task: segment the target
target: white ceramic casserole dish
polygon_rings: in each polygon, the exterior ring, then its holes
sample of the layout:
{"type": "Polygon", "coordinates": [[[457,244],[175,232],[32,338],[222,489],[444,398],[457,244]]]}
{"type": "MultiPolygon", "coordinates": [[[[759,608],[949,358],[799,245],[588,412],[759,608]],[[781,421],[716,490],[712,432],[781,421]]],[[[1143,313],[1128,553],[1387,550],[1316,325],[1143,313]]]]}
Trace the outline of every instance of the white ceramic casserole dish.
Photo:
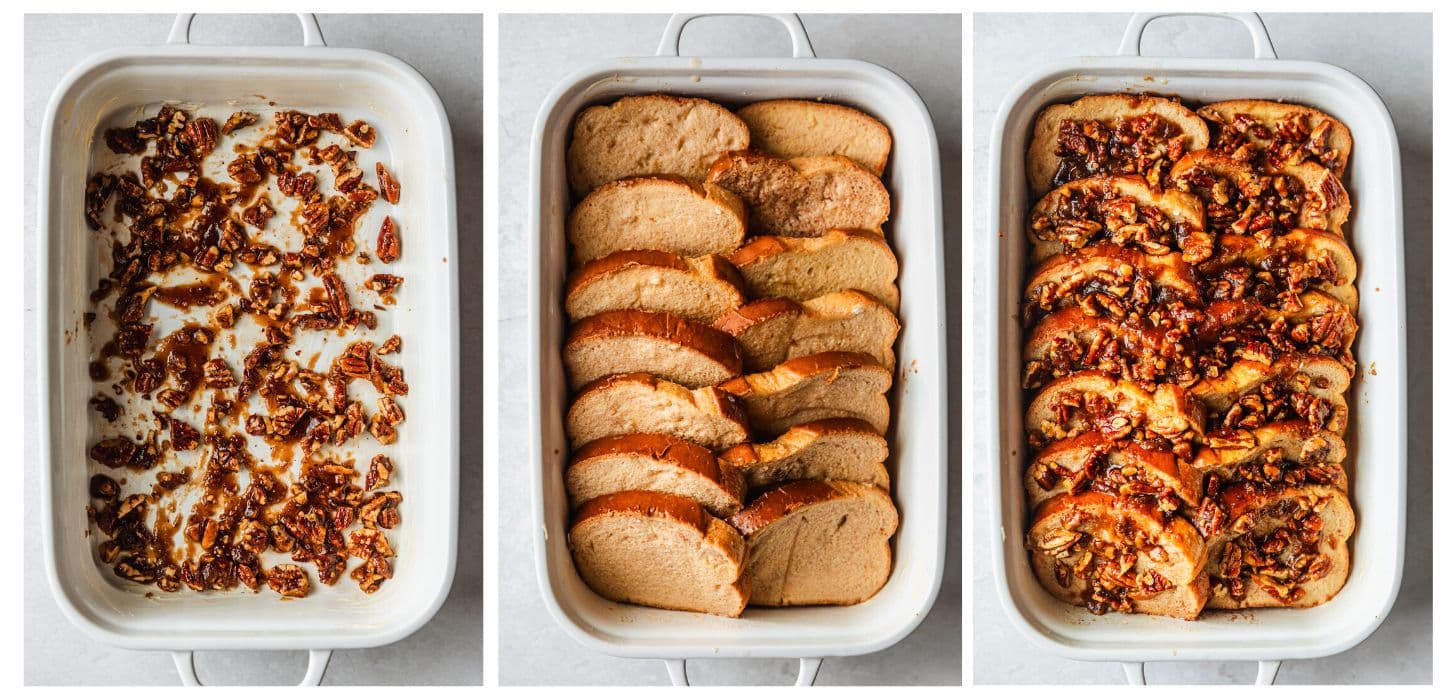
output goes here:
{"type": "Polygon", "coordinates": [[[46,387],[40,410],[46,564],[56,600],[68,619],[105,643],[136,649],[172,650],[184,684],[197,684],[192,649],[311,649],[305,684],[320,682],[332,649],[380,646],[400,639],[427,623],[444,600],[454,577],[457,531],[458,453],[458,345],[453,157],[448,121],[436,93],[414,69],[392,57],[372,51],[326,47],[314,16],[302,15],[304,47],[245,48],[190,45],[187,37],[192,15],[181,15],[165,46],[107,52],[87,59],[63,80],[53,95],[43,128],[39,197],[38,245],[44,271],[39,277],[43,330],[35,350],[46,387]],[[389,359],[403,368],[412,391],[399,402],[408,415],[397,443],[382,451],[373,444],[356,443],[357,457],[384,451],[399,465],[391,487],[404,495],[402,524],[388,535],[398,553],[395,577],[368,596],[347,579],[297,600],[281,601],[272,591],[199,594],[186,590],[170,594],[121,580],[99,561],[87,532],[87,447],[95,437],[95,415],[86,402],[93,388],[86,369],[91,349],[81,318],[90,308],[88,292],[107,271],[105,239],[89,231],[83,219],[83,195],[101,130],[151,112],[163,101],[226,109],[334,111],[377,127],[379,138],[372,149],[361,152],[361,163],[387,162],[406,193],[397,207],[375,206],[360,223],[356,240],[370,245],[385,213],[397,219],[405,255],[388,270],[405,278],[397,304],[380,313],[380,331],[400,333],[405,350],[389,359]]]}
{"type": "Polygon", "coordinates": [[[677,56],[678,38],[692,15],[673,16],[656,57],[621,59],[582,70],[563,79],[547,98],[538,115],[532,143],[531,203],[531,318],[532,430],[539,435],[532,454],[536,568],[542,593],[553,616],[571,636],[592,650],[619,656],[665,658],[674,683],[686,683],[684,659],[700,657],[802,657],[799,683],[812,683],[821,657],[865,654],[892,645],[914,629],[932,605],[941,582],[946,528],[946,413],[940,180],[937,143],[927,109],[911,87],[884,68],[860,61],[816,59],[798,16],[777,16],[793,37],[793,59],[695,58],[677,56]],[[569,456],[562,422],[569,397],[559,353],[567,326],[561,296],[568,269],[564,223],[571,208],[564,157],[574,116],[580,109],[625,95],[655,92],[695,96],[723,102],[732,108],[757,100],[791,97],[826,100],[859,108],[886,123],[895,140],[885,178],[893,203],[888,237],[901,261],[902,332],[896,352],[900,365],[892,392],[891,491],[901,513],[901,526],[893,542],[895,561],[889,582],[871,601],[848,607],[752,608],[740,620],[612,603],[594,594],[577,575],[565,538],[569,514],[562,477],[569,456]]]}
{"type": "Polygon", "coordinates": [[[1257,15],[1234,16],[1252,31],[1256,60],[1223,60],[1139,57],[1142,30],[1160,14],[1139,14],[1132,19],[1117,57],[1075,59],[1051,64],[1027,76],[1004,98],[992,131],[988,220],[991,254],[979,310],[990,323],[986,350],[975,371],[993,383],[977,412],[989,420],[979,436],[986,446],[997,540],[992,563],[1000,597],[1013,623],[1042,649],[1075,659],[1124,662],[1129,682],[1144,682],[1142,662],[1161,660],[1259,660],[1258,682],[1272,684],[1280,659],[1320,657],[1338,653],[1362,641],[1382,622],[1398,591],[1403,565],[1406,473],[1406,397],[1404,275],[1400,165],[1395,133],[1387,110],[1371,87],[1345,70],[1323,63],[1276,60],[1271,40],[1257,15]],[[1355,206],[1345,234],[1359,261],[1360,331],[1353,351],[1361,369],[1352,385],[1347,461],[1358,525],[1351,540],[1352,566],[1345,589],[1327,604],[1306,610],[1207,611],[1198,622],[1115,614],[1100,617],[1056,600],[1036,581],[1022,543],[1027,517],[1021,479],[1027,460],[1022,422],[1020,298],[1027,268],[1024,223],[1029,204],[1023,164],[1030,126],[1042,107],[1088,94],[1150,91],[1200,103],[1237,98],[1280,99],[1316,107],[1345,122],[1355,138],[1346,182],[1355,206]]]}

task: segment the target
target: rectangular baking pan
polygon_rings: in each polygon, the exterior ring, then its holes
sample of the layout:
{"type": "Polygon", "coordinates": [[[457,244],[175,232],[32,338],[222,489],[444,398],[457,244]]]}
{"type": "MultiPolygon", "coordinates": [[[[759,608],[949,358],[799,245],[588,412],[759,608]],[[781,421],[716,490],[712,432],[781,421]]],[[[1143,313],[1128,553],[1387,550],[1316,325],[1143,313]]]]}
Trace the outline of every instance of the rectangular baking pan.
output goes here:
{"type": "Polygon", "coordinates": [[[1257,59],[1227,60],[1140,57],[1137,52],[1143,28],[1160,14],[1139,14],[1132,18],[1119,56],[1058,61],[1029,74],[1005,97],[992,130],[988,221],[991,257],[977,306],[991,329],[975,372],[992,382],[977,413],[990,419],[978,435],[985,443],[997,540],[992,563],[997,591],[1013,623],[1040,648],[1075,659],[1125,662],[1129,681],[1142,682],[1142,662],[1158,660],[1260,660],[1259,682],[1272,682],[1280,659],[1320,657],[1338,653],[1362,641],[1382,622],[1398,591],[1403,565],[1406,473],[1406,353],[1400,165],[1395,133],[1386,108],[1371,87],[1345,70],[1323,63],[1277,60],[1269,37],[1258,15],[1236,15],[1252,32],[1257,59]],[[1353,352],[1361,368],[1352,384],[1347,467],[1359,525],[1351,539],[1352,567],[1345,589],[1327,604],[1306,610],[1207,611],[1197,623],[1134,615],[1096,615],[1055,600],[1036,581],[1022,543],[1027,517],[1021,477],[1027,462],[1022,422],[1021,339],[1018,312],[1026,266],[1024,223],[1029,204],[1023,161],[1031,123],[1043,107],[1092,93],[1157,92],[1197,103],[1237,98],[1284,100],[1313,106],[1345,122],[1355,138],[1346,180],[1355,207],[1345,234],[1359,261],[1360,329],[1353,352]]]}
{"type": "Polygon", "coordinates": [[[932,605],[941,582],[946,528],[946,383],[939,163],[936,137],[924,103],[902,79],[881,67],[860,61],[817,59],[797,15],[777,15],[793,38],[794,58],[702,58],[677,56],[678,37],[691,15],[673,16],[656,57],[619,59],[579,71],[562,80],[543,103],[534,129],[531,166],[531,325],[532,431],[539,436],[532,449],[536,568],[541,589],[551,614],[571,636],[593,650],[618,656],[668,659],[673,681],[684,682],[682,659],[696,657],[804,657],[799,682],[811,682],[820,657],[864,654],[887,647],[912,632],[932,605]],[[574,115],[583,108],[625,95],[658,92],[701,97],[736,107],[757,100],[794,97],[852,105],[887,124],[895,140],[885,178],[893,203],[888,237],[901,262],[902,332],[897,350],[899,369],[891,395],[894,417],[890,438],[891,493],[901,512],[901,527],[893,541],[895,567],[885,587],[868,602],[844,607],[752,608],[743,618],[733,619],[614,603],[595,595],[578,576],[565,540],[569,511],[562,478],[569,455],[562,420],[570,397],[559,355],[567,325],[562,309],[562,291],[568,270],[564,223],[572,205],[566,179],[565,152],[574,115]]]}
{"type": "MultiPolygon", "coordinates": [[[[167,45],[108,52],[86,59],[63,80],[52,96],[43,129],[39,197],[40,300],[44,326],[36,350],[45,386],[40,412],[46,566],[58,605],[71,621],[105,643],[136,649],[172,650],[185,683],[196,684],[191,649],[312,649],[305,683],[320,681],[331,649],[382,646],[408,635],[428,621],[443,602],[454,576],[457,531],[458,449],[458,346],[453,159],[448,121],[436,93],[414,69],[395,58],[372,51],[326,47],[314,16],[302,15],[304,47],[219,47],[188,44],[189,14],[178,17],[167,45]],[[378,130],[380,140],[360,157],[386,161],[406,192],[401,204],[388,213],[399,223],[405,254],[389,271],[405,278],[398,304],[380,315],[381,331],[391,325],[404,339],[404,351],[391,359],[403,367],[412,392],[400,401],[408,416],[397,443],[385,449],[399,465],[394,483],[404,496],[402,524],[389,535],[398,553],[395,577],[369,596],[346,580],[298,600],[281,601],[272,592],[167,593],[120,580],[97,558],[87,532],[87,447],[95,437],[87,365],[91,350],[81,318],[89,309],[88,293],[106,270],[107,251],[83,221],[83,198],[92,150],[105,127],[150,113],[163,101],[270,112],[269,99],[282,108],[334,112],[365,120],[378,130]]],[[[377,208],[362,221],[355,239],[362,242],[376,230],[384,213],[377,208]]]]}

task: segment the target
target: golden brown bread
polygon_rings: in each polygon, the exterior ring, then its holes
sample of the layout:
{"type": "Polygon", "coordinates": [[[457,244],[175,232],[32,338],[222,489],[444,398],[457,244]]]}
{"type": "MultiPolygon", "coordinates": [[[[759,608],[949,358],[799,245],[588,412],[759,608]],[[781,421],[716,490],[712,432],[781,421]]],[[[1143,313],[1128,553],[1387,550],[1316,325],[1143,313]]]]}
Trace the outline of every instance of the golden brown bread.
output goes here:
{"type": "Polygon", "coordinates": [[[1178,458],[1171,452],[1149,448],[1127,440],[1112,440],[1096,432],[1088,433],[1051,443],[1034,457],[1024,476],[1024,484],[1033,508],[1062,493],[1079,493],[1090,490],[1131,498],[1147,499],[1156,504],[1161,512],[1170,514],[1195,507],[1202,497],[1200,474],[1189,462],[1178,458]]]}
{"type": "Polygon", "coordinates": [[[736,398],[716,387],[690,389],[647,373],[628,373],[604,377],[583,387],[572,402],[567,414],[567,433],[574,449],[599,438],[642,433],[668,434],[714,450],[722,450],[747,440],[749,436],[747,417],[736,398]]]}
{"type": "Polygon", "coordinates": [[[571,386],[578,389],[593,381],[613,374],[647,372],[692,388],[716,385],[742,372],[742,360],[736,341],[730,336],[711,327],[662,312],[647,312],[627,309],[602,312],[577,322],[570,331],[562,354],[571,386]]]}
{"type": "Polygon", "coordinates": [[[1105,242],[1134,247],[1151,254],[1163,254],[1176,251],[1189,263],[1198,263],[1212,253],[1212,239],[1204,231],[1204,213],[1201,201],[1193,195],[1171,188],[1155,191],[1140,175],[1087,178],[1067,183],[1041,197],[1031,210],[1026,233],[1032,246],[1031,260],[1038,263],[1054,255],[1105,242]]]}
{"type": "Polygon", "coordinates": [[[804,479],[826,479],[861,482],[888,489],[889,477],[883,464],[889,453],[887,441],[873,426],[859,419],[837,418],[813,421],[793,426],[770,442],[759,444],[744,443],[725,450],[719,456],[720,461],[742,471],[749,489],[756,490],[776,483],[804,479]]]}
{"type": "Polygon", "coordinates": [[[670,175],[652,175],[626,178],[605,183],[594,189],[574,208],[567,222],[567,232],[574,263],[581,264],[620,250],[660,250],[688,256],[729,253],[742,244],[746,231],[746,215],[743,205],[735,195],[712,184],[670,175]]]}
{"type": "Polygon", "coordinates": [[[1204,421],[1203,406],[1186,395],[1183,388],[1163,383],[1150,390],[1132,382],[1114,379],[1096,372],[1083,371],[1050,382],[1033,397],[1026,410],[1024,422],[1032,446],[1039,449],[1055,441],[1095,431],[1110,439],[1130,438],[1143,441],[1165,442],[1179,455],[1191,459],[1192,445],[1201,440],[1204,421]]]}
{"type": "Polygon", "coordinates": [[[845,289],[856,289],[876,298],[892,310],[898,310],[899,293],[895,283],[899,270],[896,255],[878,232],[836,229],[819,236],[806,238],[767,236],[754,237],[728,258],[738,268],[751,298],[781,297],[801,302],[845,289]]]}
{"type": "Polygon", "coordinates": [[[768,371],[736,377],[721,384],[719,388],[742,399],[752,426],[763,435],[777,435],[798,424],[829,418],[855,418],[866,421],[880,434],[885,434],[889,423],[889,407],[885,394],[893,381],[891,372],[876,362],[873,357],[859,353],[824,352],[789,360],[768,371]]]}
{"type": "Polygon", "coordinates": [[[565,475],[567,491],[573,508],[599,496],[622,491],[650,491],[690,497],[718,517],[728,517],[742,508],[745,484],[740,471],[726,464],[722,468],[713,453],[704,447],[664,434],[632,434],[595,440],[583,446],[573,454],[565,475]]]}
{"type": "Polygon", "coordinates": [[[746,372],[763,371],[792,358],[828,351],[860,352],[871,355],[885,368],[894,369],[894,345],[901,326],[893,311],[872,297],[856,290],[844,290],[808,300],[802,303],[782,298],[761,299],[727,312],[717,319],[713,326],[737,338],[743,352],[746,372]]]}
{"type": "Polygon", "coordinates": [[[1069,104],[1055,104],[1044,108],[1035,121],[1026,157],[1027,176],[1034,195],[1040,195],[1070,181],[1098,175],[1142,175],[1155,187],[1160,187],[1168,168],[1185,153],[1208,147],[1209,135],[1207,125],[1192,111],[1172,99],[1143,95],[1113,94],[1085,96],[1069,104]]]}

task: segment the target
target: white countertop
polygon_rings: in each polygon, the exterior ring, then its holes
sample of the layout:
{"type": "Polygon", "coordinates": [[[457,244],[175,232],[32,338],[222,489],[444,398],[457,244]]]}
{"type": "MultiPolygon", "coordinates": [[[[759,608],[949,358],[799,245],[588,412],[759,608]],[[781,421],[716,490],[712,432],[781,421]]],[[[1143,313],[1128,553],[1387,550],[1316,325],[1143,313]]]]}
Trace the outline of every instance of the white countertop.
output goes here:
{"type": "MultiPolygon", "coordinates": [[[[461,431],[460,532],[456,578],[445,605],[424,628],[398,643],[374,649],[335,651],[325,679],[326,684],[394,685],[475,684],[482,683],[481,448],[476,428],[482,421],[479,392],[462,392],[460,424],[473,428],[461,431]]],[[[385,20],[367,15],[325,15],[318,18],[326,41],[334,46],[376,49],[399,57],[419,70],[438,92],[446,108],[453,132],[457,181],[459,255],[465,260],[481,260],[481,72],[482,20],[480,16],[392,15],[385,20]]],[[[178,684],[178,676],[168,653],[125,650],[101,644],[67,622],[56,605],[47,583],[40,537],[40,468],[29,453],[32,441],[27,441],[24,599],[25,683],[29,685],[178,684]]],[[[83,56],[112,47],[163,44],[172,22],[171,15],[27,15],[25,19],[25,168],[26,177],[25,314],[27,337],[38,332],[34,312],[36,147],[44,111],[54,86],[83,56]]],[[[306,654],[299,652],[219,652],[199,653],[196,664],[203,681],[210,684],[288,682],[303,676],[306,654]]],[[[193,24],[193,42],[238,45],[288,45],[300,43],[299,22],[289,15],[239,16],[202,15],[193,24]]],[[[461,266],[461,386],[481,385],[481,278],[478,266],[461,266]]],[[[24,389],[27,406],[32,406],[40,394],[28,355],[24,389]]],[[[26,435],[37,435],[30,411],[26,412],[26,435]]]]}
{"type": "MultiPolygon", "coordinates": [[[[526,213],[529,140],[537,110],[553,85],[573,69],[611,58],[653,54],[666,22],[666,15],[571,16],[506,16],[500,19],[500,339],[526,336],[526,213]]],[[[552,684],[644,685],[668,682],[660,661],[618,659],[589,651],[567,637],[546,612],[533,567],[529,494],[524,344],[502,342],[500,362],[500,681],[501,685],[552,684]]],[[[961,191],[961,21],[959,16],[804,16],[804,25],[819,57],[857,58],[880,64],[901,75],[921,94],[933,118],[941,151],[946,238],[949,356],[959,356],[959,258],[961,191]]],[[[923,624],[904,641],[878,654],[824,661],[818,684],[961,684],[960,444],[951,442],[948,538],[944,580],[936,603],[923,624]]],[[[731,17],[702,20],[688,25],[681,47],[684,55],[788,56],[788,37],[772,19],[731,17]]],[[[701,660],[688,663],[692,682],[716,685],[788,684],[798,664],[787,660],[701,660]]],[[[952,372],[951,426],[959,425],[958,401],[959,373],[952,372]]]]}
{"type": "MultiPolygon", "coordinates": [[[[1321,659],[1284,662],[1277,680],[1282,684],[1430,683],[1432,678],[1431,479],[1431,264],[1432,31],[1430,15],[1263,15],[1280,58],[1322,61],[1346,68],[1368,82],[1385,102],[1393,118],[1400,143],[1405,201],[1410,413],[1407,536],[1404,577],[1398,600],[1383,625],[1361,645],[1344,653],[1321,659]]],[[[1055,15],[977,14],[974,29],[974,203],[985,203],[989,130],[1002,99],[1015,80],[1035,66],[1053,58],[1115,54],[1127,21],[1126,14],[1055,15]]],[[[973,679],[978,684],[1035,683],[1123,683],[1123,672],[1118,664],[1070,661],[1038,651],[1010,625],[986,566],[975,570],[973,580],[973,679]]],[[[1143,55],[1214,57],[1247,57],[1251,43],[1241,24],[1209,18],[1172,18],[1153,23],[1144,35],[1143,55]]],[[[1254,679],[1253,663],[1171,662],[1148,664],[1149,683],[1249,683],[1254,679]]],[[[974,529],[973,561],[988,562],[997,525],[990,522],[986,467],[996,462],[983,455],[973,476],[974,529]]],[[[990,236],[982,209],[973,215],[979,253],[990,236]]],[[[974,388],[977,395],[990,389],[983,381],[974,388]]]]}

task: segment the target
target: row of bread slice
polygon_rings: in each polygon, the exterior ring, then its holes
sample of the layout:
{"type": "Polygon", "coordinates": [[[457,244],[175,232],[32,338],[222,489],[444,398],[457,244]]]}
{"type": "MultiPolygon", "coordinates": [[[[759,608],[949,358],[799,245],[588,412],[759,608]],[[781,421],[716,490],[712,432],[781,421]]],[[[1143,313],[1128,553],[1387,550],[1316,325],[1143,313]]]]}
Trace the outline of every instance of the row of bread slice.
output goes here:
{"type": "Polygon", "coordinates": [[[1328,601],[1343,587],[1349,568],[1348,540],[1354,524],[1343,467],[1344,445],[1338,436],[1295,421],[1270,425],[1205,446],[1191,462],[1129,440],[1111,440],[1093,433],[1056,442],[1039,452],[1025,474],[1025,485],[1034,513],[1026,540],[1036,574],[1048,591],[1065,602],[1088,605],[1097,611],[1114,610],[1195,619],[1203,608],[1310,607],[1328,601]]]}

